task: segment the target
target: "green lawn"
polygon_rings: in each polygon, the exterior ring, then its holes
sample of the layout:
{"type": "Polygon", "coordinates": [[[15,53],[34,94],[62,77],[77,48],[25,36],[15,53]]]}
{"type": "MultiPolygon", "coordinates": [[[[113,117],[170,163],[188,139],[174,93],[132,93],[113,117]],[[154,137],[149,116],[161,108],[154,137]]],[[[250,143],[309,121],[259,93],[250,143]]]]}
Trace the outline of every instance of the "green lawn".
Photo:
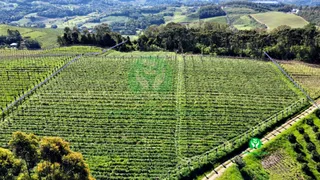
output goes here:
{"type": "Polygon", "coordinates": [[[300,28],[308,24],[308,22],[304,19],[303,18],[293,14],[288,14],[280,12],[268,12],[264,13],[252,14],[252,17],[256,19],[259,22],[268,26],[268,30],[271,30],[278,27],[279,26],[283,25],[287,25],[293,28],[300,28]]]}

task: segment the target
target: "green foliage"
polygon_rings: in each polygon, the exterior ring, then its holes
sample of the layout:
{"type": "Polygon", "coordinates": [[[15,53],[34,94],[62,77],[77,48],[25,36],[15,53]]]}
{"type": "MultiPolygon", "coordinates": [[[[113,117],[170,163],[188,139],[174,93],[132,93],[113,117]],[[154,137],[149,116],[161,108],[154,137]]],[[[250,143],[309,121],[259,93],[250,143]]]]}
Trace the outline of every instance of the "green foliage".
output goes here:
{"type": "Polygon", "coordinates": [[[296,159],[297,161],[301,163],[306,162],[304,155],[300,153],[298,153],[296,159]]]}
{"type": "Polygon", "coordinates": [[[316,135],[316,139],[319,140],[320,140],[320,132],[317,132],[316,135]]]}
{"type": "Polygon", "coordinates": [[[308,144],[307,142],[307,149],[310,153],[311,152],[316,149],[315,145],[313,143],[309,142],[308,144]]]}
{"type": "Polygon", "coordinates": [[[303,7],[299,12],[299,16],[300,16],[309,21],[310,22],[314,23],[318,25],[320,25],[320,10],[319,6],[313,6],[315,7],[311,6],[310,7],[306,6],[308,7],[303,7]]]}
{"type": "Polygon", "coordinates": [[[304,135],[303,133],[304,140],[309,143],[310,141],[311,143],[309,135],[305,133],[304,135]]]}
{"type": "Polygon", "coordinates": [[[245,162],[243,161],[242,157],[238,156],[234,159],[235,161],[235,162],[239,168],[240,170],[246,166],[245,162]]]}
{"type": "Polygon", "coordinates": [[[315,113],[318,118],[320,118],[320,109],[317,109],[315,113]]]}
{"type": "Polygon", "coordinates": [[[298,143],[294,143],[293,145],[292,143],[292,148],[293,148],[295,152],[300,153],[301,152],[302,146],[298,143]]]}
{"type": "Polygon", "coordinates": [[[320,162],[320,157],[319,153],[315,150],[314,149],[311,153],[311,158],[316,162],[320,162]]]}
{"type": "Polygon", "coordinates": [[[199,18],[201,19],[214,17],[219,16],[223,16],[227,14],[220,8],[222,7],[212,5],[210,6],[204,6],[200,8],[198,14],[199,12],[199,18]]]}
{"type": "Polygon", "coordinates": [[[39,159],[38,160],[39,154],[38,150],[39,144],[39,138],[37,137],[33,134],[28,134],[21,132],[17,132],[13,133],[12,138],[9,143],[9,146],[13,153],[18,157],[22,159],[26,162],[28,173],[30,176],[30,172],[33,167],[38,163],[39,159]]]}
{"type": "Polygon", "coordinates": [[[306,124],[308,124],[310,126],[314,126],[314,120],[312,118],[308,118],[307,120],[306,118],[306,124]]]}
{"type": "Polygon", "coordinates": [[[92,180],[94,179],[90,174],[88,166],[84,161],[81,153],[70,151],[69,144],[60,138],[56,137],[45,137],[41,139],[33,134],[28,134],[21,132],[14,132],[9,143],[9,146],[13,153],[5,149],[0,148],[0,179],[13,179],[19,175],[19,178],[31,180],[34,179],[52,179],[71,180],[69,179],[78,180],[92,180]],[[21,159],[15,159],[14,154],[21,159]],[[25,168],[28,173],[23,172],[25,168]],[[25,164],[20,162],[25,160],[25,164]]]}
{"type": "Polygon", "coordinates": [[[300,126],[298,126],[297,129],[300,134],[304,134],[305,132],[304,128],[300,126]]]}
{"type": "Polygon", "coordinates": [[[146,30],[144,34],[140,36],[137,42],[138,44],[138,49],[142,51],[150,51],[153,45],[164,50],[179,52],[183,53],[187,52],[235,56],[242,56],[264,58],[263,50],[275,59],[295,59],[310,62],[315,62],[320,61],[320,53],[319,55],[320,46],[318,36],[320,37],[320,33],[312,24],[302,28],[293,29],[289,28],[279,28],[269,33],[265,31],[256,30],[238,31],[234,32],[228,27],[220,25],[215,25],[215,23],[206,22],[199,27],[188,28],[185,26],[180,24],[170,23],[165,26],[153,26],[146,30]]]}
{"type": "Polygon", "coordinates": [[[295,143],[296,141],[296,136],[295,138],[294,134],[289,134],[288,137],[288,141],[289,139],[290,143],[295,143]]]}
{"type": "Polygon", "coordinates": [[[50,137],[46,138],[42,138],[40,145],[40,150],[42,159],[46,161],[52,162],[62,163],[62,158],[67,155],[71,153],[71,151],[68,143],[62,140],[61,138],[57,137],[50,137]]]}
{"type": "MultiPolygon", "coordinates": [[[[9,134],[17,128],[28,127],[28,131],[43,135],[55,134],[69,140],[73,148],[82,152],[87,161],[94,176],[98,179],[119,178],[123,177],[149,179],[166,176],[168,172],[175,178],[178,170],[174,168],[179,164],[183,165],[181,172],[186,176],[190,175],[190,171],[177,156],[176,145],[181,156],[190,157],[202,154],[216,147],[220,147],[218,152],[208,154],[208,160],[215,160],[243,144],[248,142],[242,135],[252,128],[253,133],[258,133],[262,126],[255,126],[276,113],[297,102],[301,98],[294,88],[274,66],[267,62],[244,59],[237,59],[194,56],[182,56],[160,52],[143,53],[139,52],[125,53],[115,52],[109,55],[93,57],[85,56],[69,66],[50,82],[41,88],[25,103],[21,105],[14,115],[8,116],[8,120],[14,121],[14,125],[8,125],[0,135],[2,144],[9,134]],[[131,89],[131,81],[142,85],[146,82],[136,75],[142,75],[148,83],[149,87],[137,93],[131,89]],[[233,144],[233,139],[237,139],[237,144],[233,144]],[[223,124],[220,117],[224,117],[223,124]],[[110,149],[102,152],[101,149],[110,149]]],[[[43,169],[51,169],[55,161],[60,161],[61,157],[61,151],[54,149],[50,146],[46,146],[46,154],[53,153],[52,159],[45,158],[46,163],[42,165],[43,169]]],[[[280,115],[276,118],[270,119],[262,125],[268,128],[282,117],[280,115]]],[[[200,169],[205,160],[199,159],[200,163],[196,160],[191,162],[192,168],[200,169]]]]}
{"type": "Polygon", "coordinates": [[[7,180],[12,180],[16,179],[19,175],[22,169],[23,164],[20,160],[15,157],[13,153],[6,149],[0,148],[0,179],[7,180]]]}
{"type": "Polygon", "coordinates": [[[65,27],[63,36],[58,36],[57,41],[58,42],[60,46],[79,45],[94,45],[102,47],[111,47],[117,44],[128,40],[128,43],[118,48],[121,51],[130,51],[133,49],[132,44],[129,37],[126,39],[122,37],[119,33],[112,32],[107,24],[102,24],[95,27],[95,32],[91,33],[87,30],[80,32],[77,28],[73,28],[73,30],[72,31],[69,27],[65,27]]]}

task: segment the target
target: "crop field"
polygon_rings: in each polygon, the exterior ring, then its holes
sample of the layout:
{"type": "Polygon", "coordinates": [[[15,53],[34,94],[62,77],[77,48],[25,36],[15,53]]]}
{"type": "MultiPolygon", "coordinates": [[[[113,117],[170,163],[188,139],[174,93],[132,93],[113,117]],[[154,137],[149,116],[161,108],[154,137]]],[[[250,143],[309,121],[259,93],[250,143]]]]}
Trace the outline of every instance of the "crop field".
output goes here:
{"type": "Polygon", "coordinates": [[[283,25],[287,25],[291,27],[292,28],[301,28],[308,24],[308,22],[304,19],[301,17],[294,14],[288,14],[280,12],[268,12],[264,13],[252,14],[251,16],[256,19],[256,20],[262,24],[266,24],[266,25],[268,28],[268,30],[272,30],[277,27],[283,25]]]}
{"type": "Polygon", "coordinates": [[[41,136],[60,136],[70,142],[73,149],[82,152],[92,171],[94,177],[98,179],[163,179],[168,176],[177,177],[180,173],[174,170],[186,163],[191,158],[205,153],[220,146],[229,140],[242,136],[247,131],[262,123],[271,116],[300,100],[301,96],[291,83],[276,68],[273,64],[261,61],[192,56],[137,56],[133,54],[125,56],[111,56],[92,57],[84,56],[69,66],[40,89],[24,103],[15,109],[2,123],[0,127],[0,145],[5,147],[12,132],[18,131],[31,132],[41,136]]]}
{"type": "Polygon", "coordinates": [[[285,69],[299,84],[303,86],[308,93],[312,98],[318,98],[320,95],[320,84],[319,80],[320,76],[320,67],[319,65],[303,63],[301,62],[285,62],[281,64],[285,69]]]}
{"type": "Polygon", "coordinates": [[[38,83],[55,70],[57,69],[69,60],[71,59],[65,56],[59,57],[28,57],[18,58],[15,56],[9,56],[1,57],[0,55],[0,80],[1,84],[0,91],[1,96],[0,97],[0,107],[4,108],[10,103],[29,89],[33,88],[35,85],[35,83],[38,83]]]}
{"type": "Polygon", "coordinates": [[[230,15],[231,20],[233,17],[234,19],[232,25],[239,30],[249,30],[259,28],[264,28],[264,26],[256,21],[256,20],[252,18],[251,19],[249,15],[240,15],[242,16],[234,15],[230,15]]]}

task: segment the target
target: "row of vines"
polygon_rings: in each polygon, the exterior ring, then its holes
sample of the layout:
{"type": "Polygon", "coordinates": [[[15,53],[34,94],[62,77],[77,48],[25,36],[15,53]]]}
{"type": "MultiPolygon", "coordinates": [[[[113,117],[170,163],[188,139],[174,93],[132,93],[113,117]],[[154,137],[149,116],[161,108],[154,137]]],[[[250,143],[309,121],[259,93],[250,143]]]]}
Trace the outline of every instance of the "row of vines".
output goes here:
{"type": "MultiPolygon", "coordinates": [[[[156,56],[140,57],[136,56],[94,57],[84,56],[70,65],[19,106],[2,121],[0,128],[0,146],[5,146],[13,131],[22,131],[32,133],[41,136],[60,136],[70,142],[73,149],[82,152],[92,171],[93,176],[98,179],[131,179],[135,178],[148,179],[164,178],[174,179],[188,176],[194,170],[206,164],[215,162],[220,157],[228,153],[247,142],[249,138],[258,134],[283,118],[297,111],[306,104],[301,94],[271,63],[252,60],[241,60],[195,56],[156,56]]],[[[55,70],[55,64],[60,67],[67,60],[59,61],[60,57],[45,57],[25,57],[17,59],[6,57],[2,61],[13,62],[17,61],[16,66],[22,69],[27,67],[27,71],[16,70],[7,63],[3,63],[3,70],[0,81],[8,84],[12,81],[19,83],[30,79],[30,82],[36,82],[38,78],[46,75],[37,73],[50,69],[55,70]],[[5,71],[9,71],[8,77],[5,71]]],[[[13,96],[5,94],[6,98],[13,96]]]]}

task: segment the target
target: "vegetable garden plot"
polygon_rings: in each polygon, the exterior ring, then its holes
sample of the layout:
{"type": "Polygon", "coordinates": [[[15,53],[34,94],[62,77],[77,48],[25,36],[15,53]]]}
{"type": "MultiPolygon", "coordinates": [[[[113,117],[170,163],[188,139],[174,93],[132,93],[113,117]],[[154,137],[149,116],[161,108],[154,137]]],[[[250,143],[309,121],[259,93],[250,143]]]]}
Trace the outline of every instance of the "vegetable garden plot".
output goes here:
{"type": "Polygon", "coordinates": [[[41,136],[61,136],[71,143],[72,148],[77,151],[82,152],[92,171],[93,176],[99,179],[132,179],[136,178],[149,179],[163,178],[168,176],[168,172],[175,170],[177,166],[186,162],[184,158],[198,155],[217,147],[223,142],[228,141],[260,123],[272,115],[299,100],[299,95],[296,90],[272,64],[258,61],[208,58],[201,58],[196,56],[187,58],[165,57],[83,57],[66,68],[55,78],[41,88],[7,118],[0,128],[0,145],[5,146],[12,132],[17,131],[31,132],[41,136]]]}
{"type": "Polygon", "coordinates": [[[0,107],[5,108],[6,105],[11,103],[14,99],[18,97],[28,90],[32,88],[37,83],[38,83],[47,77],[52,72],[57,69],[70,59],[69,57],[34,57],[18,58],[9,57],[0,59],[0,80],[1,84],[0,89],[0,107]]]}

